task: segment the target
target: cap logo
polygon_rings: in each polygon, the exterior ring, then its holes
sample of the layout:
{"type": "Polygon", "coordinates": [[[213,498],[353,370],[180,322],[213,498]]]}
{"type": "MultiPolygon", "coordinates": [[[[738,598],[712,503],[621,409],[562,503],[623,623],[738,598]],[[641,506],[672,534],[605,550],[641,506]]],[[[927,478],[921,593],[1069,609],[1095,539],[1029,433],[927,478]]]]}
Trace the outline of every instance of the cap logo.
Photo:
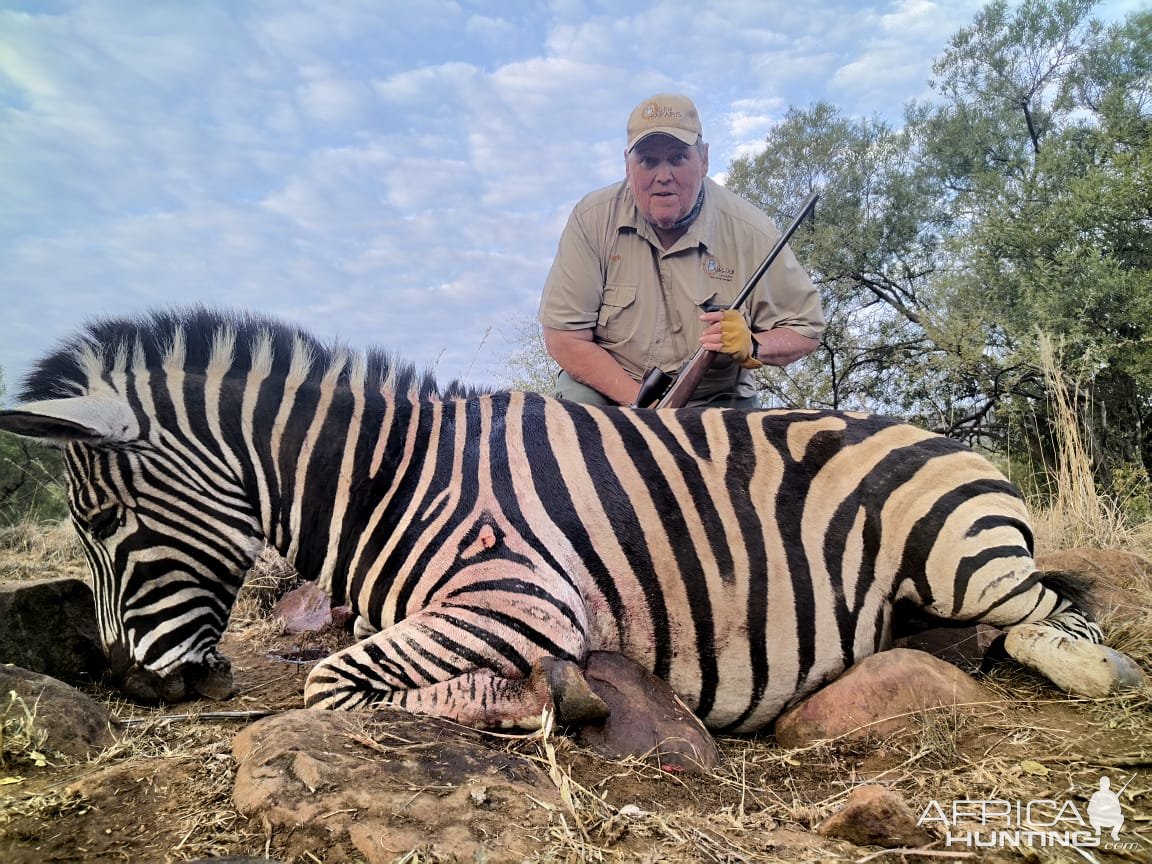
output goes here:
{"type": "Polygon", "coordinates": [[[680,119],[682,116],[682,112],[674,110],[666,106],[661,106],[654,103],[650,103],[644,108],[642,116],[647,120],[653,120],[659,118],[669,118],[680,119]]]}

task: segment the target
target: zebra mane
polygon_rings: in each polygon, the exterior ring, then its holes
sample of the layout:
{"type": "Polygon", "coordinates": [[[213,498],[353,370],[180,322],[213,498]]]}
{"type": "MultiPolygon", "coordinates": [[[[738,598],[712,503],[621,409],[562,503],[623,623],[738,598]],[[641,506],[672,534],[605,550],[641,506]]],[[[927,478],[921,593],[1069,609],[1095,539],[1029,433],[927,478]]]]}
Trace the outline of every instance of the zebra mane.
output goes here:
{"type": "Polygon", "coordinates": [[[440,390],[431,371],[417,372],[414,365],[375,348],[360,355],[339,344],[325,345],[303,329],[274,318],[245,311],[228,311],[199,307],[156,310],[136,317],[94,319],[38,362],[23,381],[19,400],[27,402],[82,395],[108,386],[101,379],[131,371],[179,369],[187,373],[226,377],[243,376],[254,368],[272,377],[295,377],[301,382],[371,385],[396,396],[415,400],[464,398],[488,391],[455,381],[440,390]]]}

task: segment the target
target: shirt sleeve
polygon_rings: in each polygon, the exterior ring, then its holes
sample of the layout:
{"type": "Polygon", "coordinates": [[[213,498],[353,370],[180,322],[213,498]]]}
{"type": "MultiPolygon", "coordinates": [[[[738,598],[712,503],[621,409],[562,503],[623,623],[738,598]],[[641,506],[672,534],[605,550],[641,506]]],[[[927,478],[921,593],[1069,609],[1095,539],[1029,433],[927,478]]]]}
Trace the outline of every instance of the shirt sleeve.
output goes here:
{"type": "Polygon", "coordinates": [[[751,298],[750,309],[751,330],[761,332],[778,327],[788,327],[809,338],[820,339],[826,327],[819,293],[808,274],[787,245],[766,273],[751,298]]]}
{"type": "Polygon", "coordinates": [[[579,207],[570,216],[559,241],[558,249],[543,290],[537,319],[546,327],[561,330],[581,330],[596,326],[603,295],[605,265],[596,243],[581,220],[579,207]]]}

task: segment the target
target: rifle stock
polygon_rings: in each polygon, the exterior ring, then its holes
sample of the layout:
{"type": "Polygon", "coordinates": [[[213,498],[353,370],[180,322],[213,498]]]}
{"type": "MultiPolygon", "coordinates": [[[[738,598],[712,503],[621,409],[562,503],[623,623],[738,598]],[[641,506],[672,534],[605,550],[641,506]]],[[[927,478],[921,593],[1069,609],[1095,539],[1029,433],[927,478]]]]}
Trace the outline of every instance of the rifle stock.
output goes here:
{"type": "Polygon", "coordinates": [[[698,348],[696,352],[682,368],[656,405],[657,408],[674,408],[683,407],[690,399],[717,353],[703,348],[698,348]]]}
{"type": "MultiPolygon", "coordinates": [[[[680,408],[688,402],[717,353],[700,347],[681,368],[664,394],[655,404],[655,408],[680,408]]],[[[805,200],[791,223],[782,233],[765,258],[749,278],[727,309],[737,308],[745,302],[759,280],[776,259],[798,227],[814,206],[819,196],[817,192],[812,192],[805,200]]],[[[661,379],[655,373],[668,377],[662,370],[653,369],[645,376],[640,395],[631,407],[641,407],[651,402],[653,384],[661,379]]]]}

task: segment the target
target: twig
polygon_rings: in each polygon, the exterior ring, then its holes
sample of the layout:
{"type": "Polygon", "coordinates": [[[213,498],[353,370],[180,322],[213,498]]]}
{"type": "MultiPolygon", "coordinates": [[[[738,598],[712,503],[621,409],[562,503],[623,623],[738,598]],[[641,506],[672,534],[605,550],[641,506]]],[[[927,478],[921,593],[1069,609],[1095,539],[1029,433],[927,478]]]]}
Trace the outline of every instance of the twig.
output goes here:
{"type": "Polygon", "coordinates": [[[974,859],[977,855],[972,852],[966,852],[939,850],[933,850],[926,848],[892,848],[873,853],[857,860],[855,864],[864,864],[889,854],[896,854],[907,855],[914,854],[919,856],[960,859],[974,859]]]}
{"type": "Polygon", "coordinates": [[[124,726],[132,726],[161,721],[236,720],[245,722],[273,715],[280,712],[270,709],[238,711],[222,711],[174,714],[127,718],[119,721],[124,726]]]}

